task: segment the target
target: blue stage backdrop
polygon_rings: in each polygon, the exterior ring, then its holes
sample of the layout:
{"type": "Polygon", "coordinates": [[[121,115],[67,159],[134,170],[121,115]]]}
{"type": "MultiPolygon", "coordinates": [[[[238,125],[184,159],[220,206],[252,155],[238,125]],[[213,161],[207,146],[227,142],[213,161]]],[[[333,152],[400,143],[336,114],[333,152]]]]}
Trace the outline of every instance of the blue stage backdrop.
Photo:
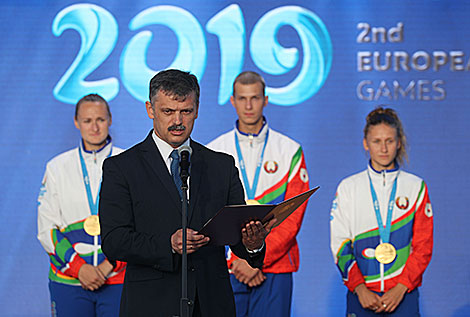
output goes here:
{"type": "Polygon", "coordinates": [[[232,80],[241,70],[255,70],[266,78],[270,103],[265,112],[271,127],[292,137],[303,145],[312,186],[320,185],[322,189],[310,200],[299,238],[302,265],[294,280],[293,316],[344,316],[346,288],[342,284],[329,248],[329,211],[339,180],[366,167],[366,155],[362,147],[362,131],[365,115],[380,103],[395,107],[403,120],[410,145],[408,170],[424,178],[428,184],[433,205],[435,225],[434,256],[425,274],[421,294],[421,310],[424,316],[470,316],[469,234],[470,214],[466,199],[470,190],[467,172],[469,158],[470,86],[470,5],[468,1],[321,1],[209,1],[177,1],[165,2],[144,0],[124,1],[24,1],[3,0],[0,4],[0,89],[2,115],[0,150],[0,207],[1,225],[0,316],[49,316],[50,307],[47,283],[48,258],[36,238],[37,199],[46,162],[54,156],[77,145],[80,136],[73,124],[74,103],[85,94],[96,92],[109,99],[113,115],[112,136],[117,145],[126,148],[142,140],[152,127],[144,109],[149,78],[159,70],[172,67],[188,70],[197,75],[201,84],[201,106],[192,138],[204,144],[233,127],[236,115],[229,102],[232,80]]]}

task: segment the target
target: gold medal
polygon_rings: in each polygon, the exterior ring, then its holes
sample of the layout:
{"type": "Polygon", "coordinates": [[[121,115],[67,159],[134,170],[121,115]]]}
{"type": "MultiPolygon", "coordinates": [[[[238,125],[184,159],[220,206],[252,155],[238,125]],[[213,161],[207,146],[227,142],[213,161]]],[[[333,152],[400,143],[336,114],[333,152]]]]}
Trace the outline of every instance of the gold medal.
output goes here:
{"type": "Polygon", "coordinates": [[[98,236],[100,233],[100,228],[99,219],[98,215],[90,215],[84,222],[84,228],[85,232],[91,236],[98,236]]]}
{"type": "Polygon", "coordinates": [[[257,201],[253,199],[254,200],[249,199],[251,200],[247,200],[246,203],[248,205],[259,205],[261,204],[257,201]]]}
{"type": "Polygon", "coordinates": [[[394,261],[396,257],[396,250],[394,246],[392,244],[388,243],[382,243],[376,247],[375,252],[375,257],[377,261],[384,264],[388,264],[394,261]]]}

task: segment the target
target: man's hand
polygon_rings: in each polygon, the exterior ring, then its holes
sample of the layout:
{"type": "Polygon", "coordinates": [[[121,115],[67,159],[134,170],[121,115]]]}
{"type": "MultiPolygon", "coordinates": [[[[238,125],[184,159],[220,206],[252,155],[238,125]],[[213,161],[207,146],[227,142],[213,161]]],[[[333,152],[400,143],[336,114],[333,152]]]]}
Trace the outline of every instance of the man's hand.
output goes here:
{"type": "Polygon", "coordinates": [[[276,218],[273,218],[270,222],[264,225],[259,221],[251,221],[244,226],[241,231],[242,235],[242,242],[248,250],[255,250],[260,249],[263,245],[265,239],[268,234],[276,222],[276,218]]]}
{"type": "MultiPolygon", "coordinates": [[[[187,228],[187,254],[190,254],[196,251],[200,248],[205,245],[210,241],[209,237],[205,237],[204,235],[198,234],[198,232],[191,229],[187,228]]],[[[171,237],[171,245],[174,251],[179,254],[182,254],[183,243],[183,239],[182,235],[183,235],[182,229],[178,229],[171,237]]]]}
{"type": "Polygon", "coordinates": [[[377,312],[379,308],[383,308],[382,303],[380,296],[373,292],[368,289],[365,285],[366,284],[360,283],[355,289],[355,293],[357,294],[359,301],[361,305],[364,309],[369,309],[374,311],[377,312]]]}
{"type": "Polygon", "coordinates": [[[408,289],[404,284],[398,283],[398,284],[382,295],[381,299],[382,305],[376,312],[379,313],[383,312],[390,313],[394,311],[398,306],[401,302],[404,296],[408,289]]]}
{"type": "Polygon", "coordinates": [[[265,277],[259,269],[253,268],[248,264],[246,260],[242,259],[238,259],[232,262],[231,271],[234,275],[236,279],[242,283],[246,284],[251,287],[260,285],[265,279],[265,277]]]}
{"type": "Polygon", "coordinates": [[[83,264],[80,269],[78,273],[78,278],[81,284],[82,288],[92,291],[96,290],[102,286],[106,282],[106,278],[103,274],[98,268],[93,266],[89,264],[83,264]]]}

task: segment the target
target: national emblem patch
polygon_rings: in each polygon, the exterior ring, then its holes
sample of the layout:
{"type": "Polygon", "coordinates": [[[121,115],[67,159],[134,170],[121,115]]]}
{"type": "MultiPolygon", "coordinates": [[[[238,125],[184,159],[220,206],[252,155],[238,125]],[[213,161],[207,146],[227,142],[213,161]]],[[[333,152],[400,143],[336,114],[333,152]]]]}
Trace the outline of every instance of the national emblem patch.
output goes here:
{"type": "Polygon", "coordinates": [[[406,210],[409,206],[409,201],[408,197],[404,196],[399,196],[398,198],[397,196],[395,203],[396,201],[396,205],[399,209],[406,210]]]}
{"type": "Polygon", "coordinates": [[[264,170],[269,174],[273,174],[277,172],[278,168],[278,163],[275,161],[266,161],[264,164],[264,170]]]}

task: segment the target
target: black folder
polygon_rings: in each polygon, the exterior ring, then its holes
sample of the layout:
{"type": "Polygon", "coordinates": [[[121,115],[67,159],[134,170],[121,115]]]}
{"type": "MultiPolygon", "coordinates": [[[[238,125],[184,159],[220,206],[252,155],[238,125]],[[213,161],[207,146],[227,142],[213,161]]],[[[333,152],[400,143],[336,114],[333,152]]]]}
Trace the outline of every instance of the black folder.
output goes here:
{"type": "Polygon", "coordinates": [[[204,235],[210,237],[210,244],[217,245],[236,245],[241,239],[241,230],[245,224],[253,220],[258,220],[266,225],[271,219],[276,218],[276,222],[273,227],[277,226],[281,223],[320,188],[318,186],[303,193],[277,204],[257,205],[231,205],[223,207],[218,213],[207,222],[199,232],[204,235]]]}

